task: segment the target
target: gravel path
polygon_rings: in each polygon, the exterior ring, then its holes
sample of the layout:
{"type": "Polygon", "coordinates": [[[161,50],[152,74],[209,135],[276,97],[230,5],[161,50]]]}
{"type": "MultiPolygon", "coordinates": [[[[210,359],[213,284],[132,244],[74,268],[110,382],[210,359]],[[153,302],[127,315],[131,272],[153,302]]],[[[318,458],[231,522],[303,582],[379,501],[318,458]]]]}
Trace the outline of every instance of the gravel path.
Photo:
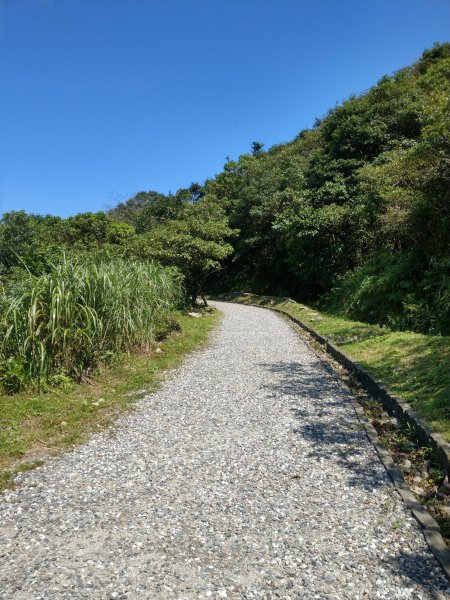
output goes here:
{"type": "Polygon", "coordinates": [[[398,497],[341,388],[288,325],[277,315],[261,309],[229,304],[218,304],[226,315],[209,348],[193,353],[156,394],[139,401],[136,411],[120,419],[116,433],[96,434],[88,444],[49,462],[40,469],[20,476],[21,487],[4,495],[0,503],[0,599],[168,599],[227,598],[344,599],[373,598],[450,599],[449,587],[414,521],[398,497]]]}

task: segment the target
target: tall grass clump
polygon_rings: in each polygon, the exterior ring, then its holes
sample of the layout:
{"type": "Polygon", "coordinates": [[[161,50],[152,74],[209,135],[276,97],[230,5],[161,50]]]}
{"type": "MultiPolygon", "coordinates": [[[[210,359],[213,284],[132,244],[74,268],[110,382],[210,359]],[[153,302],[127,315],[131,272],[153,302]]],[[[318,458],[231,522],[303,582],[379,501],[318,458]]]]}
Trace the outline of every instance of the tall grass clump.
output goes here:
{"type": "Polygon", "coordinates": [[[177,271],[152,263],[132,262],[116,259],[98,264],[86,264],[73,260],[66,259],[51,268],[50,272],[37,276],[28,273],[2,290],[0,302],[0,385],[4,392],[15,392],[33,383],[39,387],[62,376],[79,379],[98,363],[121,351],[144,348],[154,340],[156,335],[167,327],[173,310],[180,302],[183,296],[181,277],[177,271]]]}

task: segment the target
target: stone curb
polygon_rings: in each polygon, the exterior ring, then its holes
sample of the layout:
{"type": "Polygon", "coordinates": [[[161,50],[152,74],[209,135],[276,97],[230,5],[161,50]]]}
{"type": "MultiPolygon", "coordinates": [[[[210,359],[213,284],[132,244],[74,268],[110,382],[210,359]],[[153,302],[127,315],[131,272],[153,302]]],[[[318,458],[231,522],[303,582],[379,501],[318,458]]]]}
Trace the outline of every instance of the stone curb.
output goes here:
{"type": "MultiPolygon", "coordinates": [[[[282,315],[308,333],[324,347],[325,351],[356,376],[358,380],[369,393],[382,403],[387,410],[402,422],[411,425],[419,443],[432,446],[440,464],[449,474],[450,466],[450,445],[430,426],[422,420],[407,402],[395,396],[390,395],[386,388],[356,362],[335,346],[326,338],[297,318],[281,309],[253,304],[248,305],[273,311],[282,315]]],[[[440,527],[424,506],[420,504],[415,495],[410,489],[401,472],[395,464],[391,456],[379,439],[375,429],[362,408],[347,386],[336,374],[329,365],[325,363],[313,348],[311,349],[338,383],[346,394],[359,420],[362,424],[370,441],[374,446],[381,461],[399,494],[410,511],[421,527],[425,539],[431,551],[439,563],[450,582],[450,552],[440,532],[440,527]]]]}
{"type": "Polygon", "coordinates": [[[380,459],[399,494],[407,507],[422,528],[422,532],[430,550],[433,554],[441,566],[447,577],[450,581],[450,553],[440,532],[440,527],[433,517],[428,512],[425,507],[420,504],[415,495],[410,489],[405,480],[400,470],[398,469],[389,453],[380,441],[375,429],[364,412],[363,408],[359,405],[356,399],[349,392],[349,399],[357,415],[360,422],[364,425],[368,438],[374,446],[380,459]]]}

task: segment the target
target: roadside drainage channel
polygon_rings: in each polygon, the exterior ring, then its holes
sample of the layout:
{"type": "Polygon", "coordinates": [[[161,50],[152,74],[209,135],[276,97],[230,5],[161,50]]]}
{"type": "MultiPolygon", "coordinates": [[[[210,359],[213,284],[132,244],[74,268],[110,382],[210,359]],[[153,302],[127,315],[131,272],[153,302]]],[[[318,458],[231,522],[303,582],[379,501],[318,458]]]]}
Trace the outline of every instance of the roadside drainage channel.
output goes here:
{"type": "MultiPolygon", "coordinates": [[[[300,320],[284,310],[272,307],[262,306],[254,304],[253,306],[277,312],[306,332],[323,347],[325,351],[339,363],[352,373],[366,391],[383,405],[387,412],[394,416],[402,423],[411,427],[416,439],[421,445],[431,447],[440,465],[444,470],[449,478],[450,466],[450,446],[439,433],[421,419],[408,403],[402,399],[390,394],[385,387],[362,367],[334,345],[326,338],[300,320]]],[[[361,423],[365,429],[369,439],[374,446],[383,464],[395,487],[406,505],[420,525],[425,539],[431,551],[440,564],[450,581],[450,552],[440,532],[440,527],[436,521],[419,501],[406,482],[401,472],[395,464],[391,456],[380,440],[374,427],[366,415],[363,408],[358,402],[344,382],[322,358],[313,347],[307,344],[337,381],[346,394],[361,423]]]]}

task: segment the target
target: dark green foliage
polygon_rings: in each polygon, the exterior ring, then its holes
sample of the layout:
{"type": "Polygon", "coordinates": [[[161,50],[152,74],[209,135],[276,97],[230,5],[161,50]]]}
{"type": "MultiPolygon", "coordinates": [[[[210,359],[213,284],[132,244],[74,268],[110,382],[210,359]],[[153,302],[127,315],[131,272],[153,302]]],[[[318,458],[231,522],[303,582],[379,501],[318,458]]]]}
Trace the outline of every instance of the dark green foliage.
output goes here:
{"type": "Polygon", "coordinates": [[[450,279],[449,275],[450,257],[443,258],[440,262],[433,262],[420,268],[419,258],[410,253],[381,254],[366,262],[355,270],[346,274],[321,304],[327,309],[357,319],[373,323],[385,323],[394,328],[448,334],[450,330],[450,279]]]}
{"type": "Polygon", "coordinates": [[[164,265],[178,267],[185,277],[185,285],[194,305],[198,295],[203,297],[205,281],[211,273],[220,269],[222,261],[233,252],[233,248],[226,240],[236,233],[229,228],[227,219],[222,209],[214,203],[209,203],[207,197],[193,204],[187,203],[179,211],[177,217],[151,229],[146,235],[138,239],[136,254],[156,261],[164,265]]]}
{"type": "Polygon", "coordinates": [[[8,274],[16,268],[22,268],[26,265],[29,270],[36,273],[45,270],[48,258],[52,251],[53,241],[49,233],[59,228],[61,219],[57,217],[29,215],[22,211],[5,213],[0,221],[0,274],[8,274]]]}
{"type": "Polygon", "coordinates": [[[53,264],[65,256],[84,257],[90,260],[104,256],[122,253],[124,248],[130,243],[135,235],[134,228],[128,224],[116,222],[104,213],[85,213],[64,219],[58,217],[27,214],[23,211],[5,213],[0,221],[0,275],[9,276],[16,270],[25,270],[38,274],[50,271],[53,264]]]}
{"type": "Polygon", "coordinates": [[[352,317],[420,331],[450,333],[450,44],[443,44],[426,51],[418,63],[382,79],[364,95],[352,97],[316,122],[313,129],[302,131],[292,142],[274,147],[265,152],[253,142],[252,152],[226,164],[223,172],[205,184],[207,193],[214,195],[229,215],[231,226],[241,230],[235,245],[235,253],[215,286],[216,291],[247,288],[259,293],[286,294],[317,301],[327,297],[327,305],[352,317]]]}
{"type": "Polygon", "coordinates": [[[93,250],[108,244],[123,244],[134,235],[134,228],[127,224],[115,222],[104,213],[91,213],[87,212],[71,217],[62,222],[59,231],[59,237],[62,243],[70,247],[78,247],[80,250],[85,249],[93,250]]]}
{"type": "Polygon", "coordinates": [[[143,233],[176,217],[183,204],[183,200],[178,196],[171,195],[167,196],[150,190],[149,192],[141,192],[127,201],[108,211],[108,216],[117,221],[127,223],[133,226],[137,233],[143,233]]]}

